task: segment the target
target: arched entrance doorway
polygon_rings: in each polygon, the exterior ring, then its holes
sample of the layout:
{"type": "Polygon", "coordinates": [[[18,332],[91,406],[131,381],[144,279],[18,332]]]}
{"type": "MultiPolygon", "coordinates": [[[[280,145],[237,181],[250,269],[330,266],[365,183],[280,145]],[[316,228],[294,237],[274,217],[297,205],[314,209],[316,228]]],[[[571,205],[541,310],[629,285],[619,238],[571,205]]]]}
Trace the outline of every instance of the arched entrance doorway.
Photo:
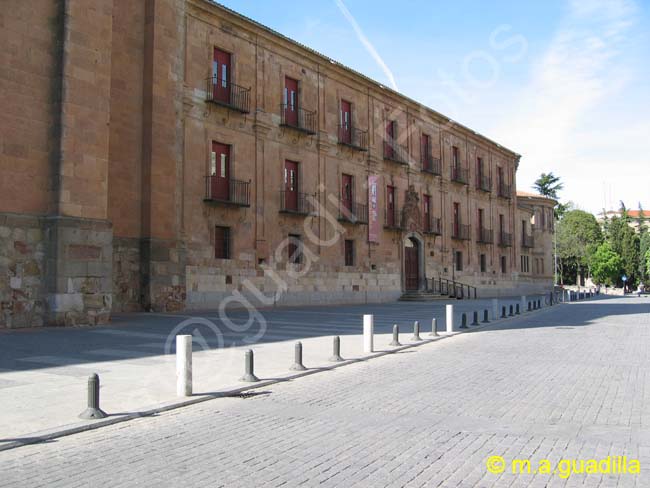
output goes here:
{"type": "Polygon", "coordinates": [[[412,237],[408,237],[404,242],[404,252],[405,290],[418,290],[420,286],[420,244],[418,240],[412,237]]]}

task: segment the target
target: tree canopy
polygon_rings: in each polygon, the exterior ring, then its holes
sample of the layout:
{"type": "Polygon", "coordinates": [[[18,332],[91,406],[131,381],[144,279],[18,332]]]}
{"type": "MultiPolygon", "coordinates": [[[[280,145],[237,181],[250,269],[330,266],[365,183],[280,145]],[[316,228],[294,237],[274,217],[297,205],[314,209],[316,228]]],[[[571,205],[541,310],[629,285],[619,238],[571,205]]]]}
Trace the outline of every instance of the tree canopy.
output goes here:
{"type": "Polygon", "coordinates": [[[538,179],[534,182],[533,187],[538,193],[549,198],[558,199],[558,192],[563,189],[563,183],[560,182],[560,177],[555,175],[551,172],[549,173],[542,173],[538,179]]]}

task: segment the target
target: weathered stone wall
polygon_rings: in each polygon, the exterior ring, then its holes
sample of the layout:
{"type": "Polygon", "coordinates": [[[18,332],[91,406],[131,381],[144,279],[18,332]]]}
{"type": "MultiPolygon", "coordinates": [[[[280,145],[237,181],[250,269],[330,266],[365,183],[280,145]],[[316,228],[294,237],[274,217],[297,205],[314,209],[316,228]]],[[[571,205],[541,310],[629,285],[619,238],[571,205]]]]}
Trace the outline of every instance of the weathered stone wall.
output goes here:
{"type": "Polygon", "coordinates": [[[140,240],[136,238],[124,238],[114,237],[113,242],[113,263],[112,276],[113,312],[133,312],[142,310],[141,271],[141,251],[140,240]]]}
{"type": "Polygon", "coordinates": [[[45,246],[42,229],[42,222],[39,217],[22,214],[12,214],[2,213],[0,217],[0,328],[11,328],[36,327],[45,324],[46,302],[44,286],[44,266],[45,246]]]}

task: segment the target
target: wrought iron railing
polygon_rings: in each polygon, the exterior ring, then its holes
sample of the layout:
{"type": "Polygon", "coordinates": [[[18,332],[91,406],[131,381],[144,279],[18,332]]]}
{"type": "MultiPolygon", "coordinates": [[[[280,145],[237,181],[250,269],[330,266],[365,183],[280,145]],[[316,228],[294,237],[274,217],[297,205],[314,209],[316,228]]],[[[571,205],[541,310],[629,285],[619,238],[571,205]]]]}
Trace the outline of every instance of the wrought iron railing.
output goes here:
{"type": "Polygon", "coordinates": [[[244,181],[233,179],[228,179],[224,184],[220,181],[222,178],[215,176],[205,176],[205,196],[204,201],[238,206],[250,206],[250,181],[244,181]]]}
{"type": "Polygon", "coordinates": [[[460,299],[465,298],[471,299],[472,298],[477,299],[477,291],[476,287],[440,277],[438,278],[431,278],[425,279],[426,287],[427,291],[438,294],[460,299]]]}
{"type": "Polygon", "coordinates": [[[442,235],[442,228],[441,219],[436,217],[431,217],[428,221],[425,217],[424,224],[424,232],[428,234],[438,235],[442,235]]]}
{"type": "Polygon", "coordinates": [[[409,160],[408,150],[393,140],[385,140],[383,144],[383,155],[384,159],[396,162],[402,164],[408,164],[409,160]]]}
{"type": "Polygon", "coordinates": [[[227,81],[220,80],[215,76],[206,79],[206,101],[220,105],[244,113],[249,113],[250,109],[251,89],[243,87],[227,81]]]}
{"type": "Polygon", "coordinates": [[[533,248],[534,246],[534,239],[533,235],[522,234],[522,247],[527,248],[533,248]]]}
{"type": "Polygon", "coordinates": [[[452,224],[452,239],[461,240],[470,240],[470,227],[469,225],[457,223],[458,224],[452,224]]]}
{"type": "Polygon", "coordinates": [[[500,232],[499,239],[499,246],[504,247],[511,247],[512,245],[512,234],[510,233],[504,232],[500,232]]]}
{"type": "Polygon", "coordinates": [[[466,168],[456,167],[451,167],[451,181],[467,185],[469,181],[469,173],[466,168]]]}
{"type": "Polygon", "coordinates": [[[477,179],[477,189],[478,189],[485,192],[490,192],[491,190],[491,180],[489,176],[479,176],[477,179]]]}
{"type": "Polygon", "coordinates": [[[488,244],[493,243],[493,233],[492,229],[482,228],[482,227],[477,229],[478,233],[477,238],[477,242],[480,243],[488,244]]]}
{"type": "Polygon", "coordinates": [[[498,192],[497,192],[499,197],[510,199],[512,195],[512,189],[511,185],[508,185],[504,183],[500,183],[498,186],[498,192]]]}
{"type": "Polygon", "coordinates": [[[293,106],[286,104],[281,104],[280,108],[281,114],[281,125],[287,127],[309,134],[315,134],[317,121],[316,112],[293,106]]]}
{"type": "Polygon", "coordinates": [[[368,151],[368,131],[364,131],[353,127],[338,125],[338,143],[360,151],[368,151]]]}
{"type": "Polygon", "coordinates": [[[441,161],[439,158],[435,158],[430,155],[425,154],[422,158],[421,162],[422,164],[422,171],[434,174],[435,175],[442,175],[441,166],[441,161]]]}
{"type": "Polygon", "coordinates": [[[339,220],[356,224],[368,224],[368,206],[363,204],[357,203],[351,203],[348,208],[344,202],[340,201],[339,206],[339,220]]]}
{"type": "Polygon", "coordinates": [[[315,195],[310,194],[290,192],[285,190],[280,190],[280,212],[304,215],[311,215],[315,213],[315,195]]]}

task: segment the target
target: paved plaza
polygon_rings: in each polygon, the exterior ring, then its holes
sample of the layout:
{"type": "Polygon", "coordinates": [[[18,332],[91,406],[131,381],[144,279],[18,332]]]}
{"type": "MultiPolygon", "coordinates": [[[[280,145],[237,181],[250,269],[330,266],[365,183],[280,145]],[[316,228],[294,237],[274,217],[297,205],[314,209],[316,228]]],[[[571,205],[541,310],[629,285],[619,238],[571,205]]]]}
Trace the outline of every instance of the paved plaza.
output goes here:
{"type": "MultiPolygon", "coordinates": [[[[233,398],[223,398],[66,437],[0,452],[0,486],[273,486],[457,486],[461,487],[554,486],[650,486],[650,374],[650,298],[608,298],[562,305],[507,320],[482,329],[379,358],[277,384],[233,398]],[[530,473],[512,474],[508,463],[514,459],[529,459],[533,466],[545,458],[554,464],[567,459],[601,459],[623,455],[640,461],[641,474],[530,473]],[[487,472],[486,459],[500,455],[509,467],[501,475],[487,472]]],[[[422,305],[407,305],[402,313],[422,305]]]]}

